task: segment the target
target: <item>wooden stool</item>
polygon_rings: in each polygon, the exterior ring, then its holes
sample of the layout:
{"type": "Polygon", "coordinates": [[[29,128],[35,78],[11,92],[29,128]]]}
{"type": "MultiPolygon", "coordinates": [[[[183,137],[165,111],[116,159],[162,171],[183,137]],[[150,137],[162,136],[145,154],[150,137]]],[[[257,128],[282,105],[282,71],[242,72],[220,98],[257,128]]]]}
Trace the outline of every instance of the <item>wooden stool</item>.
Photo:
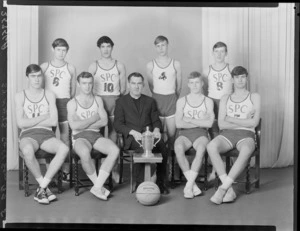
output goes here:
{"type": "MultiPolygon", "coordinates": [[[[133,156],[133,162],[136,163],[144,163],[145,165],[145,170],[144,181],[150,181],[151,179],[151,163],[162,163],[162,157],[161,153],[156,153],[152,155],[154,156],[146,157],[142,155],[144,154],[140,153],[134,153],[133,156]]],[[[131,193],[133,193],[133,182],[131,179],[132,184],[131,185],[131,193]]],[[[133,175],[132,173],[131,176],[133,175]]]]}

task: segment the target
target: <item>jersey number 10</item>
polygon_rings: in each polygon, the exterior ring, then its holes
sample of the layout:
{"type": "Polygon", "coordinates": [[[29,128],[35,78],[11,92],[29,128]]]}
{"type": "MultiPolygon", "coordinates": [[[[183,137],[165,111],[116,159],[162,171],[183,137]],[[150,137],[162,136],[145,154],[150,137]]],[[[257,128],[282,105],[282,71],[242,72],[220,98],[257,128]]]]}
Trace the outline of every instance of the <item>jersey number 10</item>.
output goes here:
{"type": "Polygon", "coordinates": [[[114,90],[114,88],[113,83],[104,83],[104,91],[107,92],[113,92],[114,90]]]}

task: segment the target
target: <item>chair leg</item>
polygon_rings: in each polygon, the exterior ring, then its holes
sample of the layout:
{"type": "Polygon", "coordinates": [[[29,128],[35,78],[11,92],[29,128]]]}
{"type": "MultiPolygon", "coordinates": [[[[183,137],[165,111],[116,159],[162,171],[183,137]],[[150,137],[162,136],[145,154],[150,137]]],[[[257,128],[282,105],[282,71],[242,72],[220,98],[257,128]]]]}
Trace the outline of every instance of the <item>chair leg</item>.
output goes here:
{"type": "Polygon", "coordinates": [[[255,163],[256,161],[255,166],[256,164],[255,169],[255,176],[256,180],[255,184],[255,188],[259,188],[260,182],[260,158],[259,153],[255,158],[255,163]]]}
{"type": "Polygon", "coordinates": [[[171,169],[172,167],[171,172],[171,185],[170,185],[172,189],[175,188],[175,154],[174,149],[171,153],[171,169]]]}
{"type": "Polygon", "coordinates": [[[133,181],[133,174],[134,168],[133,164],[134,166],[133,159],[133,154],[130,154],[130,160],[131,158],[130,163],[130,184],[131,188],[130,191],[132,194],[134,191],[133,186],[134,188],[133,181]]]}
{"type": "Polygon", "coordinates": [[[246,193],[249,194],[250,192],[250,164],[249,161],[246,167],[246,187],[245,190],[246,188],[246,193]]]}
{"type": "Polygon", "coordinates": [[[109,176],[109,189],[111,193],[113,189],[113,185],[112,172],[109,176]]]}
{"type": "Polygon", "coordinates": [[[69,187],[72,188],[73,186],[73,160],[72,155],[70,152],[70,157],[69,161],[70,165],[69,163],[70,169],[70,178],[69,187]]]}
{"type": "Polygon", "coordinates": [[[226,173],[228,174],[230,170],[230,157],[227,156],[226,159],[226,173]]]}
{"type": "Polygon", "coordinates": [[[204,162],[204,190],[207,191],[207,186],[208,188],[207,184],[208,186],[207,176],[208,168],[207,170],[208,166],[208,156],[207,151],[204,155],[204,159],[205,157],[204,162]]]}
{"type": "Polygon", "coordinates": [[[220,181],[217,173],[215,171],[215,189],[217,190],[219,186],[220,181]]]}
{"type": "Polygon", "coordinates": [[[119,160],[120,164],[119,169],[119,184],[122,184],[123,176],[123,154],[122,150],[120,151],[119,160]]]}
{"type": "Polygon", "coordinates": [[[59,194],[63,192],[62,181],[62,176],[63,174],[62,169],[59,169],[58,174],[58,192],[59,194]]]}
{"type": "Polygon", "coordinates": [[[29,195],[29,189],[28,174],[28,169],[25,163],[23,163],[24,165],[24,191],[25,197],[28,197],[29,195]]]}
{"type": "Polygon", "coordinates": [[[75,179],[75,196],[78,196],[79,194],[79,184],[78,180],[79,182],[78,165],[78,161],[74,159],[75,160],[74,171],[75,175],[74,173],[75,177],[74,175],[75,179]]]}
{"type": "Polygon", "coordinates": [[[19,190],[24,190],[24,186],[23,183],[24,185],[23,176],[23,170],[24,172],[23,165],[23,157],[22,159],[20,155],[19,158],[19,190]]]}

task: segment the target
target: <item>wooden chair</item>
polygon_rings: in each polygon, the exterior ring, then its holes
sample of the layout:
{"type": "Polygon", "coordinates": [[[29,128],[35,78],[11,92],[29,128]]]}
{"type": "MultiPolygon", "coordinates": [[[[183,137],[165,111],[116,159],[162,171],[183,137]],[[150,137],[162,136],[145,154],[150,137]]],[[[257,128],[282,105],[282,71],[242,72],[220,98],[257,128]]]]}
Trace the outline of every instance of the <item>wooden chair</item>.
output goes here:
{"type": "Polygon", "coordinates": [[[119,180],[119,184],[122,184],[123,182],[123,171],[124,167],[123,166],[125,161],[130,163],[130,183],[131,187],[130,191],[132,194],[134,190],[133,187],[134,187],[133,184],[133,158],[135,151],[133,150],[124,150],[124,139],[122,134],[121,133],[117,133],[117,144],[120,150],[119,161],[120,165],[119,172],[120,177],[119,180]]]}
{"type": "MultiPolygon", "coordinates": [[[[29,170],[25,163],[24,158],[24,156],[21,150],[19,148],[19,190],[24,190],[25,197],[27,197],[31,194],[29,193],[30,189],[29,186],[33,185],[37,185],[35,184],[29,184],[29,170]]],[[[36,158],[40,164],[48,164],[51,162],[55,155],[47,152],[40,149],[38,149],[35,154],[36,158]]],[[[60,193],[63,191],[62,182],[62,170],[60,169],[57,174],[57,183],[58,193],[60,193]]],[[[51,128],[54,132],[56,131],[56,127],[51,128]]],[[[21,130],[19,128],[19,135],[21,130]]]]}
{"type": "MultiPolygon", "coordinates": [[[[247,194],[249,194],[251,185],[255,184],[255,188],[259,188],[260,184],[260,151],[261,131],[261,126],[262,120],[261,118],[258,125],[255,129],[255,149],[250,158],[245,169],[246,171],[246,179],[244,180],[237,180],[236,183],[241,183],[245,184],[245,189],[247,194]],[[255,171],[254,175],[254,179],[250,180],[250,162],[252,158],[255,158],[255,163],[254,167],[255,171]]],[[[234,158],[238,157],[239,151],[235,148],[221,155],[226,158],[226,170],[227,174],[229,173],[231,166],[231,157],[235,157],[234,158]]],[[[218,177],[216,177],[216,188],[218,188],[220,181],[218,177]]]]}
{"type": "MultiPolygon", "coordinates": [[[[75,192],[75,196],[79,196],[79,189],[82,188],[89,187],[93,186],[93,185],[89,178],[80,178],[79,175],[79,168],[80,158],[77,154],[73,148],[71,148],[70,159],[70,187],[73,187],[73,180],[75,183],[75,189],[74,187],[75,192]]],[[[97,176],[99,172],[99,161],[101,164],[101,159],[106,157],[106,155],[94,149],[92,149],[91,154],[91,158],[95,161],[95,165],[97,176]]],[[[110,191],[113,191],[113,186],[112,175],[111,173],[108,179],[108,187],[110,191]]],[[[101,129],[100,133],[104,134],[104,129],[101,129]]],[[[69,134],[70,134],[71,137],[71,131],[69,134]]]]}

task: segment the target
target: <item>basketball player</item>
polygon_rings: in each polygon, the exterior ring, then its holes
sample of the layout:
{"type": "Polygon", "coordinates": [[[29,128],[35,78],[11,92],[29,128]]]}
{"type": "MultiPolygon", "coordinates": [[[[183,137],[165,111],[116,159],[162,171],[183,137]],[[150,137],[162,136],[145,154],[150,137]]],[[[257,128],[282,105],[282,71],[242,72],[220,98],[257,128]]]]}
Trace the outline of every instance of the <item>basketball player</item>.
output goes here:
{"type": "MultiPolygon", "coordinates": [[[[212,53],[214,60],[213,64],[209,66],[208,70],[204,70],[204,75],[208,80],[208,96],[213,100],[214,104],[214,108],[215,120],[211,129],[212,138],[216,137],[219,133],[219,129],[217,121],[218,117],[219,107],[220,100],[223,95],[232,93],[232,83],[231,70],[235,67],[225,62],[227,54],[227,45],[222,42],[217,42],[213,47],[213,51],[212,53]]],[[[214,169],[210,175],[209,174],[208,181],[214,180],[215,176],[215,171],[214,169]]]]}
{"type": "MultiPolygon", "coordinates": [[[[69,46],[67,42],[63,38],[59,38],[54,40],[52,44],[53,57],[51,61],[41,64],[41,68],[44,74],[45,78],[45,89],[52,91],[55,95],[56,99],[56,104],[58,112],[58,119],[60,135],[60,139],[69,147],[70,143],[69,138],[69,129],[67,117],[67,110],[66,106],[68,101],[75,96],[76,86],[76,70],[74,66],[64,60],[69,50],[69,46]]],[[[69,173],[69,159],[67,158],[63,166],[64,179],[68,179],[69,173]]]]}
{"type": "Polygon", "coordinates": [[[216,204],[220,204],[223,202],[231,202],[235,200],[236,195],[232,187],[232,184],[241,173],[245,167],[251,155],[255,148],[255,128],[258,124],[260,119],[260,95],[257,93],[250,93],[246,88],[248,77],[248,72],[244,67],[236,66],[231,73],[233,78],[234,90],[232,94],[227,94],[222,97],[220,103],[218,122],[220,129],[220,134],[211,141],[207,146],[207,150],[213,165],[217,172],[222,183],[214,195],[209,199],[216,204]],[[227,175],[220,155],[234,148],[238,148],[239,154],[230,171],[227,175]]]}
{"type": "MultiPolygon", "coordinates": [[[[124,64],[112,58],[112,54],[114,43],[108,36],[103,36],[98,39],[97,43],[97,47],[99,47],[100,53],[100,59],[96,60],[89,66],[88,70],[94,77],[94,94],[102,97],[104,107],[109,117],[108,124],[108,135],[110,139],[116,142],[116,133],[113,127],[114,113],[115,107],[115,103],[118,98],[125,93],[126,89],[126,70],[124,64]]],[[[117,163],[113,171],[113,178],[115,182],[119,182],[119,175],[117,169],[117,163]]]]}
{"type": "Polygon", "coordinates": [[[82,72],[77,78],[80,93],[67,103],[68,119],[72,131],[73,147],[75,151],[80,157],[83,169],[94,185],[91,189],[90,192],[101,200],[107,200],[108,195],[111,193],[106,189],[103,186],[111,171],[119,155],[119,150],[115,143],[109,139],[103,137],[100,133],[100,128],[106,126],[108,120],[106,112],[103,106],[103,103],[101,97],[93,95],[92,90],[94,82],[94,79],[91,73],[87,72],[82,72]],[[107,155],[107,156],[101,166],[97,177],[95,166],[90,154],[92,148],[101,152],[107,155]]]}
{"type": "Polygon", "coordinates": [[[147,74],[149,87],[153,97],[156,101],[159,112],[160,118],[163,124],[164,131],[168,132],[167,133],[168,138],[168,142],[169,156],[173,148],[175,137],[176,128],[175,124],[175,120],[176,102],[181,92],[182,83],[181,70],[181,66],[179,61],[173,59],[168,56],[168,48],[169,40],[164,36],[160,35],[155,39],[154,43],[158,56],[154,59],[147,63],[147,74]]]}
{"type": "Polygon", "coordinates": [[[41,68],[35,64],[31,64],[26,69],[26,74],[29,84],[29,88],[17,93],[15,97],[17,126],[21,129],[19,140],[19,147],[23,154],[26,165],[29,169],[39,184],[39,185],[33,199],[42,204],[49,204],[49,202],[55,200],[56,196],[49,190],[48,186],[56,172],[60,169],[70,149],[63,142],[56,138],[51,128],[57,126],[57,109],[55,103],[55,96],[51,91],[42,89],[43,77],[41,68]],[[40,149],[55,155],[50,164],[44,176],[42,176],[39,164],[35,156],[35,152],[40,149]]]}
{"type": "Polygon", "coordinates": [[[201,167],[203,158],[209,139],[207,128],[211,127],[214,121],[213,104],[213,100],[203,95],[202,91],[203,87],[203,78],[199,72],[192,72],[188,77],[188,86],[190,90],[189,94],[181,98],[177,101],[175,118],[176,126],[179,130],[178,137],[175,141],[174,148],[178,163],[187,181],[184,191],[184,198],[191,198],[202,194],[201,190],[198,187],[195,182],[201,167]],[[196,150],[196,155],[190,167],[184,152],[192,147],[196,150]]]}

